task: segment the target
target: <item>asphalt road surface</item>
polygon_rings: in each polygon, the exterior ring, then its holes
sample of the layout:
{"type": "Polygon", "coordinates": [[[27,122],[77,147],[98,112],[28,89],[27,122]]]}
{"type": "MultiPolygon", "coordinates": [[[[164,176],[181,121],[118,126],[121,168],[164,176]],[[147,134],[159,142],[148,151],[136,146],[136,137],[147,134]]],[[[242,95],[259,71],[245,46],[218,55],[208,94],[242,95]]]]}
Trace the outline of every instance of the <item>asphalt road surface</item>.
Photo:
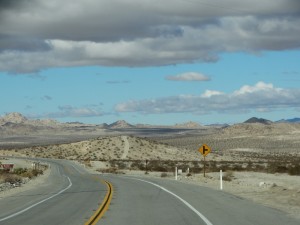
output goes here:
{"type": "Polygon", "coordinates": [[[110,181],[114,187],[114,196],[109,210],[99,224],[108,225],[154,225],[158,224],[165,225],[258,225],[299,225],[300,221],[297,221],[289,217],[283,212],[256,204],[252,202],[218,190],[214,190],[196,185],[187,184],[172,180],[143,178],[140,179],[128,177],[107,175],[105,179],[110,181]]]}
{"type": "Polygon", "coordinates": [[[51,172],[47,182],[41,186],[39,186],[29,191],[22,192],[13,196],[2,199],[0,199],[0,224],[11,225],[11,224],[18,225],[82,225],[92,216],[101,203],[107,191],[106,185],[100,182],[100,177],[88,173],[82,168],[77,165],[67,161],[53,160],[49,160],[51,163],[51,172]]]}
{"type": "Polygon", "coordinates": [[[111,200],[108,210],[104,210],[104,215],[97,224],[108,225],[229,225],[299,225],[300,221],[296,221],[280,211],[259,205],[227,193],[199,186],[166,179],[144,178],[137,178],[121,175],[92,175],[76,164],[63,160],[51,160],[51,173],[46,183],[29,191],[23,192],[11,197],[0,199],[0,224],[9,225],[13,224],[32,225],[68,225],[85,224],[99,208],[106,198],[108,193],[108,186],[99,180],[105,180],[112,184],[111,200]]]}

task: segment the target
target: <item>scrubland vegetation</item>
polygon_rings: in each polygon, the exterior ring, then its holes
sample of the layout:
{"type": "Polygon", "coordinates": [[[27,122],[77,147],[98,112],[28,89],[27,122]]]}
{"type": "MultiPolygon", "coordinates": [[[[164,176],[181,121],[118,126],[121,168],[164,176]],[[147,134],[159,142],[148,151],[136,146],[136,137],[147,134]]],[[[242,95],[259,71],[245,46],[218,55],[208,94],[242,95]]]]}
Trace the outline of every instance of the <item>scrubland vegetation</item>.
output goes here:
{"type": "Polygon", "coordinates": [[[12,171],[2,170],[0,170],[0,184],[3,183],[8,183],[16,185],[18,185],[22,183],[24,179],[28,178],[31,179],[39,175],[43,174],[43,170],[33,169],[21,168],[17,168],[12,171]]]}
{"type": "MultiPolygon", "coordinates": [[[[153,160],[149,160],[146,168],[146,160],[112,160],[110,161],[102,161],[109,165],[105,168],[98,169],[99,172],[108,173],[118,173],[124,170],[135,170],[159,172],[173,172],[175,167],[185,172],[189,169],[189,174],[203,173],[204,165],[203,161],[175,161],[153,160]]],[[[248,162],[224,161],[220,162],[212,161],[206,161],[206,172],[217,172],[221,170],[225,172],[231,171],[232,172],[239,171],[237,172],[246,171],[256,172],[275,173],[286,173],[290,175],[300,175],[300,163],[299,159],[288,163],[286,162],[271,161],[271,162],[266,161],[248,162]]]]}

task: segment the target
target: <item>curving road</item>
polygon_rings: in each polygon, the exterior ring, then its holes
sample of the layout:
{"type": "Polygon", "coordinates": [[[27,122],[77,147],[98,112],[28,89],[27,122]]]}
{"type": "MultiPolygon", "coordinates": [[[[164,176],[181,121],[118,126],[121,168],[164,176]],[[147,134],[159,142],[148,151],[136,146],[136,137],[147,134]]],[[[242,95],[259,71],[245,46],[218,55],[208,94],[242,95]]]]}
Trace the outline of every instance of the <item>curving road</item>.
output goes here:
{"type": "Polygon", "coordinates": [[[300,221],[297,221],[289,217],[283,212],[256,204],[248,200],[237,197],[227,193],[199,186],[165,179],[143,178],[139,179],[130,177],[108,175],[105,179],[110,181],[113,185],[115,190],[114,193],[115,196],[109,210],[101,221],[102,225],[153,225],[157,224],[170,225],[267,225],[299,225],[300,221]]]}
{"type": "Polygon", "coordinates": [[[83,168],[78,165],[66,160],[48,160],[52,167],[48,182],[29,191],[23,192],[11,197],[0,200],[0,224],[9,225],[13,224],[32,225],[70,225],[85,224],[97,211],[102,203],[108,200],[109,210],[106,205],[103,210],[104,215],[97,224],[108,225],[154,225],[158,224],[167,225],[289,225],[299,225],[300,221],[296,221],[280,211],[259,205],[224,192],[213,190],[203,187],[165,179],[145,178],[138,178],[120,175],[91,175],[83,168]],[[111,183],[112,185],[111,199],[107,200],[108,192],[108,187],[111,183]],[[104,184],[99,181],[107,180],[110,184],[104,184]]]}
{"type": "Polygon", "coordinates": [[[100,182],[100,178],[87,173],[84,169],[73,163],[67,161],[55,160],[47,160],[51,165],[51,172],[46,183],[31,190],[23,192],[13,196],[5,198],[0,200],[0,224],[11,225],[9,224],[36,225],[57,225],[61,224],[72,225],[82,225],[90,218],[101,203],[107,191],[106,185],[101,183],[100,182]]]}

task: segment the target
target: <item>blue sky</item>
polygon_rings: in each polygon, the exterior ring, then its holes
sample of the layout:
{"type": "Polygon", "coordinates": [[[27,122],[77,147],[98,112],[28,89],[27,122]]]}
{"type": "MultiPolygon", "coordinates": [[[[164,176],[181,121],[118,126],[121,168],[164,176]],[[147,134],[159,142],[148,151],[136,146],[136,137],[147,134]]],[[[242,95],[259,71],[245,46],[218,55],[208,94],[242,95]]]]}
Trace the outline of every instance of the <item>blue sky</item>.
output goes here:
{"type": "Polygon", "coordinates": [[[159,8],[152,7],[156,2],[142,1],[127,1],[127,5],[119,1],[74,1],[54,2],[50,5],[38,0],[14,1],[9,4],[0,3],[1,30],[0,35],[0,115],[11,112],[19,112],[30,118],[52,118],[63,122],[76,121],[87,123],[111,123],[117,120],[125,120],[130,123],[161,124],[166,125],[194,121],[203,124],[241,122],[253,116],[276,120],[287,118],[300,117],[300,39],[299,17],[300,5],[294,0],[272,2],[268,0],[259,1],[262,6],[257,7],[249,1],[226,0],[228,4],[224,5],[221,1],[216,0],[214,4],[205,0],[185,1],[173,1],[171,9],[167,1],[159,8]],[[113,17],[104,12],[110,10],[115,13],[113,17]],[[123,8],[119,14],[116,10],[121,4],[123,8]]]}

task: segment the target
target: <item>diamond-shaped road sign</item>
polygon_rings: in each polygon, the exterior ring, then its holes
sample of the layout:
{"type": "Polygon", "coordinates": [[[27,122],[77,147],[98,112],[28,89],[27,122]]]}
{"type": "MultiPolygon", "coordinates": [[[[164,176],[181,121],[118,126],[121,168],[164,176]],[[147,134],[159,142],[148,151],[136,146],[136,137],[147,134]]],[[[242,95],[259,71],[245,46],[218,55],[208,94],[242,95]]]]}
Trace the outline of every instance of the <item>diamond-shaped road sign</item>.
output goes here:
{"type": "Polygon", "coordinates": [[[197,150],[204,156],[207,156],[211,151],[211,149],[208,145],[204,144],[197,150]]]}

